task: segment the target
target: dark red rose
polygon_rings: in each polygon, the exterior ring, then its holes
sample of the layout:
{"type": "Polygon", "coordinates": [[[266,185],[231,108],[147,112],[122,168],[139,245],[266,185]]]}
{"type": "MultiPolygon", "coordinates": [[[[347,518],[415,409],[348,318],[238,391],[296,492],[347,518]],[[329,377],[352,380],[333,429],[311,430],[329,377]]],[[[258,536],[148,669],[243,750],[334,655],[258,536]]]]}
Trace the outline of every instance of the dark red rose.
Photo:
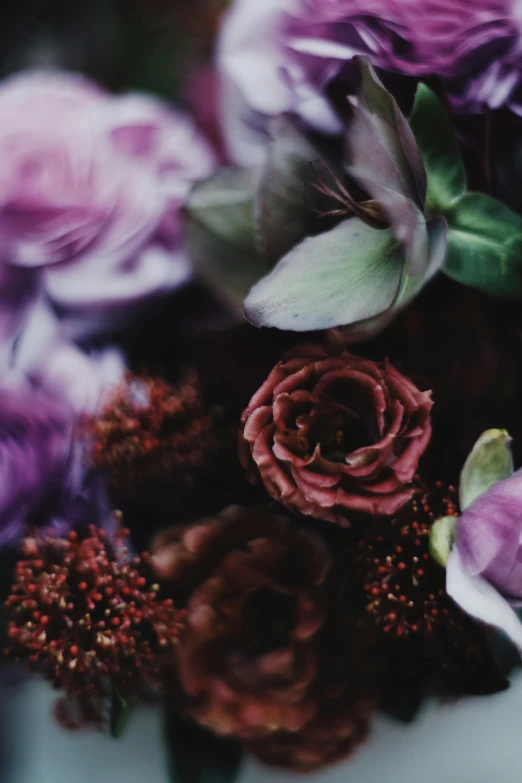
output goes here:
{"type": "Polygon", "coordinates": [[[265,510],[231,507],[214,519],[206,519],[196,526],[172,528],[158,535],[153,543],[153,561],[160,581],[187,591],[186,620],[176,653],[185,713],[217,733],[244,741],[253,752],[267,761],[300,769],[313,768],[348,754],[364,737],[374,700],[372,684],[359,675],[361,667],[366,668],[367,655],[361,651],[361,639],[348,612],[332,623],[337,584],[330,555],[320,538],[265,510]],[[336,641],[342,634],[349,642],[343,646],[330,638],[334,628],[336,641]]]}
{"type": "Polygon", "coordinates": [[[340,601],[337,608],[334,596],[340,581],[334,576],[331,583],[328,617],[321,634],[321,643],[316,676],[310,690],[316,705],[316,713],[299,731],[278,731],[246,744],[249,751],[268,764],[284,767],[302,772],[317,769],[345,758],[355,751],[365,739],[369,731],[371,717],[374,710],[380,677],[378,655],[375,650],[375,638],[366,626],[355,617],[346,606],[346,601],[340,601]]]}
{"type": "Polygon", "coordinates": [[[275,732],[265,737],[247,744],[248,750],[267,764],[283,767],[302,772],[314,770],[336,762],[350,755],[367,738],[371,717],[375,707],[375,700],[370,693],[367,698],[353,698],[353,694],[344,687],[347,679],[345,674],[343,683],[339,683],[333,678],[328,676],[328,659],[324,659],[324,679],[319,679],[325,690],[317,690],[318,714],[299,731],[285,731],[275,732]]]}
{"type": "Polygon", "coordinates": [[[365,512],[374,515],[392,515],[411,498],[414,490],[411,483],[431,435],[430,410],[432,406],[431,393],[419,391],[412,382],[387,362],[379,363],[355,356],[340,345],[318,345],[302,344],[289,351],[276,366],[242,415],[243,428],[239,439],[239,456],[252,482],[260,479],[272,497],[298,512],[345,526],[349,525],[349,511],[365,512]]]}
{"type": "Polygon", "coordinates": [[[313,642],[326,617],[325,587],[331,559],[322,541],[311,534],[296,530],[288,521],[262,510],[246,510],[231,506],[218,517],[187,528],[174,528],[159,535],[153,543],[153,559],[159,579],[194,587],[187,604],[186,624],[178,657],[178,671],[182,686],[189,700],[188,712],[197,721],[219,733],[253,740],[281,728],[298,730],[315,714],[315,703],[309,696],[309,689],[318,668],[313,642]]]}

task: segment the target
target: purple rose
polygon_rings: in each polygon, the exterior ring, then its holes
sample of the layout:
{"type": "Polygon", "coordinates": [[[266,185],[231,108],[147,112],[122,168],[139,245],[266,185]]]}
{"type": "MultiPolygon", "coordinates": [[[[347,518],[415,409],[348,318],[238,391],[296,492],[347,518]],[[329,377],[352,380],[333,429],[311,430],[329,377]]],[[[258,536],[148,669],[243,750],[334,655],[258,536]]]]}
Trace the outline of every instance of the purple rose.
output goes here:
{"type": "Polygon", "coordinates": [[[32,308],[23,327],[17,336],[15,347],[5,368],[11,377],[16,377],[22,382],[27,379],[67,407],[76,419],[90,416],[103,406],[112,389],[122,381],[126,370],[125,360],[120,350],[115,347],[108,347],[88,353],[63,336],[58,319],[45,302],[39,301],[32,308]]]}
{"type": "Polygon", "coordinates": [[[191,270],[182,247],[183,233],[179,210],[193,181],[211,174],[215,160],[211,151],[186,115],[171,110],[154,99],[136,95],[112,97],[82,78],[67,73],[37,72],[14,76],[0,85],[0,159],[0,232],[4,263],[17,267],[36,268],[47,295],[64,316],[69,318],[69,332],[77,337],[103,327],[113,318],[152,295],[171,290],[186,280],[191,270]]]}
{"type": "Polygon", "coordinates": [[[476,499],[463,513],[456,523],[455,541],[447,563],[447,592],[465,611],[484,622],[498,627],[505,631],[522,651],[522,626],[512,606],[522,605],[522,469],[510,477],[493,485],[476,499]]]}
{"type": "Polygon", "coordinates": [[[110,526],[112,515],[103,479],[90,466],[85,454],[85,444],[78,435],[78,419],[73,410],[65,405],[63,397],[52,398],[44,388],[39,388],[12,375],[0,385],[0,547],[17,541],[29,526],[35,525],[54,528],[61,536],[70,529],[89,525],[110,526]]]}
{"type": "Polygon", "coordinates": [[[126,370],[121,351],[110,347],[91,355],[64,338],[57,319],[48,307],[40,301],[32,309],[8,356],[0,358],[0,371],[2,378],[0,385],[0,547],[18,539],[29,525],[52,526],[60,535],[75,527],[82,527],[88,524],[110,527],[112,516],[103,479],[97,473],[87,456],[90,446],[83,434],[82,422],[102,406],[111,389],[121,381],[126,370]]]}
{"type": "Polygon", "coordinates": [[[71,419],[63,409],[46,395],[33,389],[28,385],[11,387],[3,385],[0,389],[0,546],[18,536],[34,514],[59,490],[63,475],[67,468],[71,450],[71,419]]]}
{"type": "Polygon", "coordinates": [[[435,75],[442,80],[456,109],[468,112],[480,112],[484,104],[494,109],[505,105],[522,115],[522,13],[519,5],[511,0],[381,0],[246,0],[237,0],[224,24],[219,56],[224,83],[224,121],[231,154],[238,162],[246,163],[258,161],[267,119],[286,111],[296,112],[313,128],[331,133],[339,130],[339,122],[328,100],[329,88],[334,80],[350,91],[353,86],[353,71],[349,63],[354,54],[370,55],[375,67],[420,78],[435,75]]]}

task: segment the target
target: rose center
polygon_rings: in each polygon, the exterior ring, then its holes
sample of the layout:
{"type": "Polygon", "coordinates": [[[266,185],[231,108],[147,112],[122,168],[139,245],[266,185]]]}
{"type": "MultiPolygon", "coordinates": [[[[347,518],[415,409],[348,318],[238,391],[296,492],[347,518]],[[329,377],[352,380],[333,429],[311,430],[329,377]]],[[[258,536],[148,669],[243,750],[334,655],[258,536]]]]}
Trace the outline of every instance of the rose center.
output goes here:
{"type": "Polygon", "coordinates": [[[282,592],[276,589],[263,586],[253,591],[247,596],[243,610],[242,633],[248,653],[253,656],[262,655],[279,648],[287,643],[289,635],[295,627],[297,620],[297,602],[294,596],[282,592]]]}
{"type": "Polygon", "coordinates": [[[359,384],[347,380],[335,382],[322,392],[320,402],[314,412],[314,426],[310,434],[320,444],[323,456],[331,461],[344,461],[347,454],[376,442],[379,436],[373,400],[367,390],[359,384]]]}

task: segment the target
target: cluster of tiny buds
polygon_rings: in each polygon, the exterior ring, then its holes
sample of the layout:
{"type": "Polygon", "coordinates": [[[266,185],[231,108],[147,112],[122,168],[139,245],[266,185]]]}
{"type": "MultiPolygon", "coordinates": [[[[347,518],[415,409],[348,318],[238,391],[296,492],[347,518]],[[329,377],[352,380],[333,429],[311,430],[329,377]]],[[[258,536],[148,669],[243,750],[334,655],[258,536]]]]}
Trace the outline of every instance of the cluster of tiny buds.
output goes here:
{"type": "Polygon", "coordinates": [[[429,534],[434,521],[441,516],[457,516],[458,508],[455,487],[436,482],[433,489],[420,488],[411,501],[394,518],[378,519],[368,527],[367,534],[358,544],[357,562],[359,571],[363,579],[368,611],[385,633],[399,637],[417,635],[427,638],[435,634],[440,623],[450,624],[454,606],[445,591],[445,572],[432,558],[429,552],[429,534]]]}
{"type": "Polygon", "coordinates": [[[31,668],[39,671],[57,687],[63,688],[70,699],[74,700],[85,720],[103,721],[103,700],[115,690],[127,699],[137,699],[142,691],[155,692],[161,689],[163,667],[169,665],[183,617],[175,609],[171,600],[158,598],[159,585],[150,582],[150,556],[146,553],[130,558],[121,541],[129,532],[121,529],[113,545],[105,531],[92,527],[85,538],[72,531],[67,538],[58,538],[50,533],[37,534],[24,540],[24,557],[17,564],[15,580],[6,604],[9,620],[9,654],[28,661],[31,668]]]}
{"type": "Polygon", "coordinates": [[[178,386],[173,387],[161,378],[128,375],[126,381],[117,388],[100,415],[91,422],[89,429],[94,441],[93,458],[97,465],[107,470],[114,486],[127,493],[140,492],[144,484],[167,483],[171,485],[192,486],[196,474],[207,467],[210,458],[216,449],[215,419],[219,411],[206,409],[202,398],[198,376],[194,370],[188,370],[178,386]]]}

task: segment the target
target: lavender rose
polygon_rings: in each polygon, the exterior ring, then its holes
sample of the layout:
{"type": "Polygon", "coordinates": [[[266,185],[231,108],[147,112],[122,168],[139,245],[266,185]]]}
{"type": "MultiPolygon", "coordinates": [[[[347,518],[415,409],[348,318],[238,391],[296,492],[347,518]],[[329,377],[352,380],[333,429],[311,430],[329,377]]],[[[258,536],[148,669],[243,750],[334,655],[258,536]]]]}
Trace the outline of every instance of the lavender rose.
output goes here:
{"type": "Polygon", "coordinates": [[[71,421],[61,406],[56,404],[46,395],[35,391],[28,386],[20,388],[2,385],[0,393],[0,546],[19,536],[32,516],[59,489],[63,474],[67,468],[71,447],[71,421]]]}
{"type": "Polygon", "coordinates": [[[52,397],[44,387],[38,387],[13,375],[0,385],[0,548],[16,541],[32,526],[52,528],[61,536],[74,528],[84,528],[91,524],[111,530],[115,527],[104,480],[86,460],[85,442],[79,435],[79,418],[64,394],[52,397]]]}
{"type": "Polygon", "coordinates": [[[107,319],[148,297],[171,289],[185,281],[191,270],[183,250],[180,205],[194,180],[211,174],[214,163],[213,155],[186,115],[168,109],[157,101],[141,96],[111,97],[83,78],[61,73],[34,72],[9,78],[0,87],[0,153],[2,161],[0,199],[0,232],[4,263],[20,267],[40,268],[42,284],[53,303],[70,318],[71,330],[77,337],[105,326],[107,319]]]}
{"type": "Polygon", "coordinates": [[[40,301],[32,310],[11,351],[8,362],[0,361],[1,382],[0,387],[0,547],[19,538],[28,525],[52,526],[60,535],[73,528],[92,524],[111,528],[113,521],[104,482],[85,456],[90,445],[83,436],[83,422],[98,410],[113,387],[121,381],[125,370],[125,364],[120,350],[108,347],[97,353],[88,354],[62,336],[56,316],[40,301]]]}
{"type": "Polygon", "coordinates": [[[496,483],[476,498],[457,521],[454,544],[447,563],[447,592],[465,611],[484,622],[499,627],[507,633],[522,651],[522,626],[513,608],[522,604],[522,469],[510,477],[496,483]]]}
{"type": "Polygon", "coordinates": [[[298,512],[346,526],[351,511],[380,515],[393,514],[413,496],[412,482],[421,456],[429,443],[431,434],[430,411],[432,404],[429,392],[422,392],[388,363],[381,364],[355,356],[339,345],[323,346],[302,344],[288,352],[276,366],[243,413],[239,447],[241,461],[253,482],[260,478],[271,496],[298,512]]]}
{"type": "Polygon", "coordinates": [[[353,71],[348,61],[356,54],[368,54],[377,68],[417,77],[438,76],[443,82],[456,109],[478,113],[485,104],[493,109],[505,105],[522,115],[522,18],[517,4],[509,0],[479,0],[471,4],[468,0],[271,0],[261,3],[256,0],[237,0],[224,24],[219,57],[224,83],[223,111],[231,155],[240,162],[247,163],[259,160],[260,143],[268,118],[286,111],[296,112],[315,129],[330,132],[340,130],[339,121],[327,97],[332,82],[336,81],[349,91],[353,86],[353,71]]]}
{"type": "Polygon", "coordinates": [[[16,377],[20,383],[30,380],[32,384],[69,409],[69,414],[78,420],[96,413],[101,408],[112,391],[123,379],[126,367],[122,352],[118,348],[109,346],[99,350],[88,352],[83,350],[63,335],[60,322],[47,303],[40,300],[33,305],[22,328],[16,337],[15,347],[11,351],[7,362],[2,362],[0,353],[0,371],[4,363],[6,372],[10,378],[16,377]]]}

